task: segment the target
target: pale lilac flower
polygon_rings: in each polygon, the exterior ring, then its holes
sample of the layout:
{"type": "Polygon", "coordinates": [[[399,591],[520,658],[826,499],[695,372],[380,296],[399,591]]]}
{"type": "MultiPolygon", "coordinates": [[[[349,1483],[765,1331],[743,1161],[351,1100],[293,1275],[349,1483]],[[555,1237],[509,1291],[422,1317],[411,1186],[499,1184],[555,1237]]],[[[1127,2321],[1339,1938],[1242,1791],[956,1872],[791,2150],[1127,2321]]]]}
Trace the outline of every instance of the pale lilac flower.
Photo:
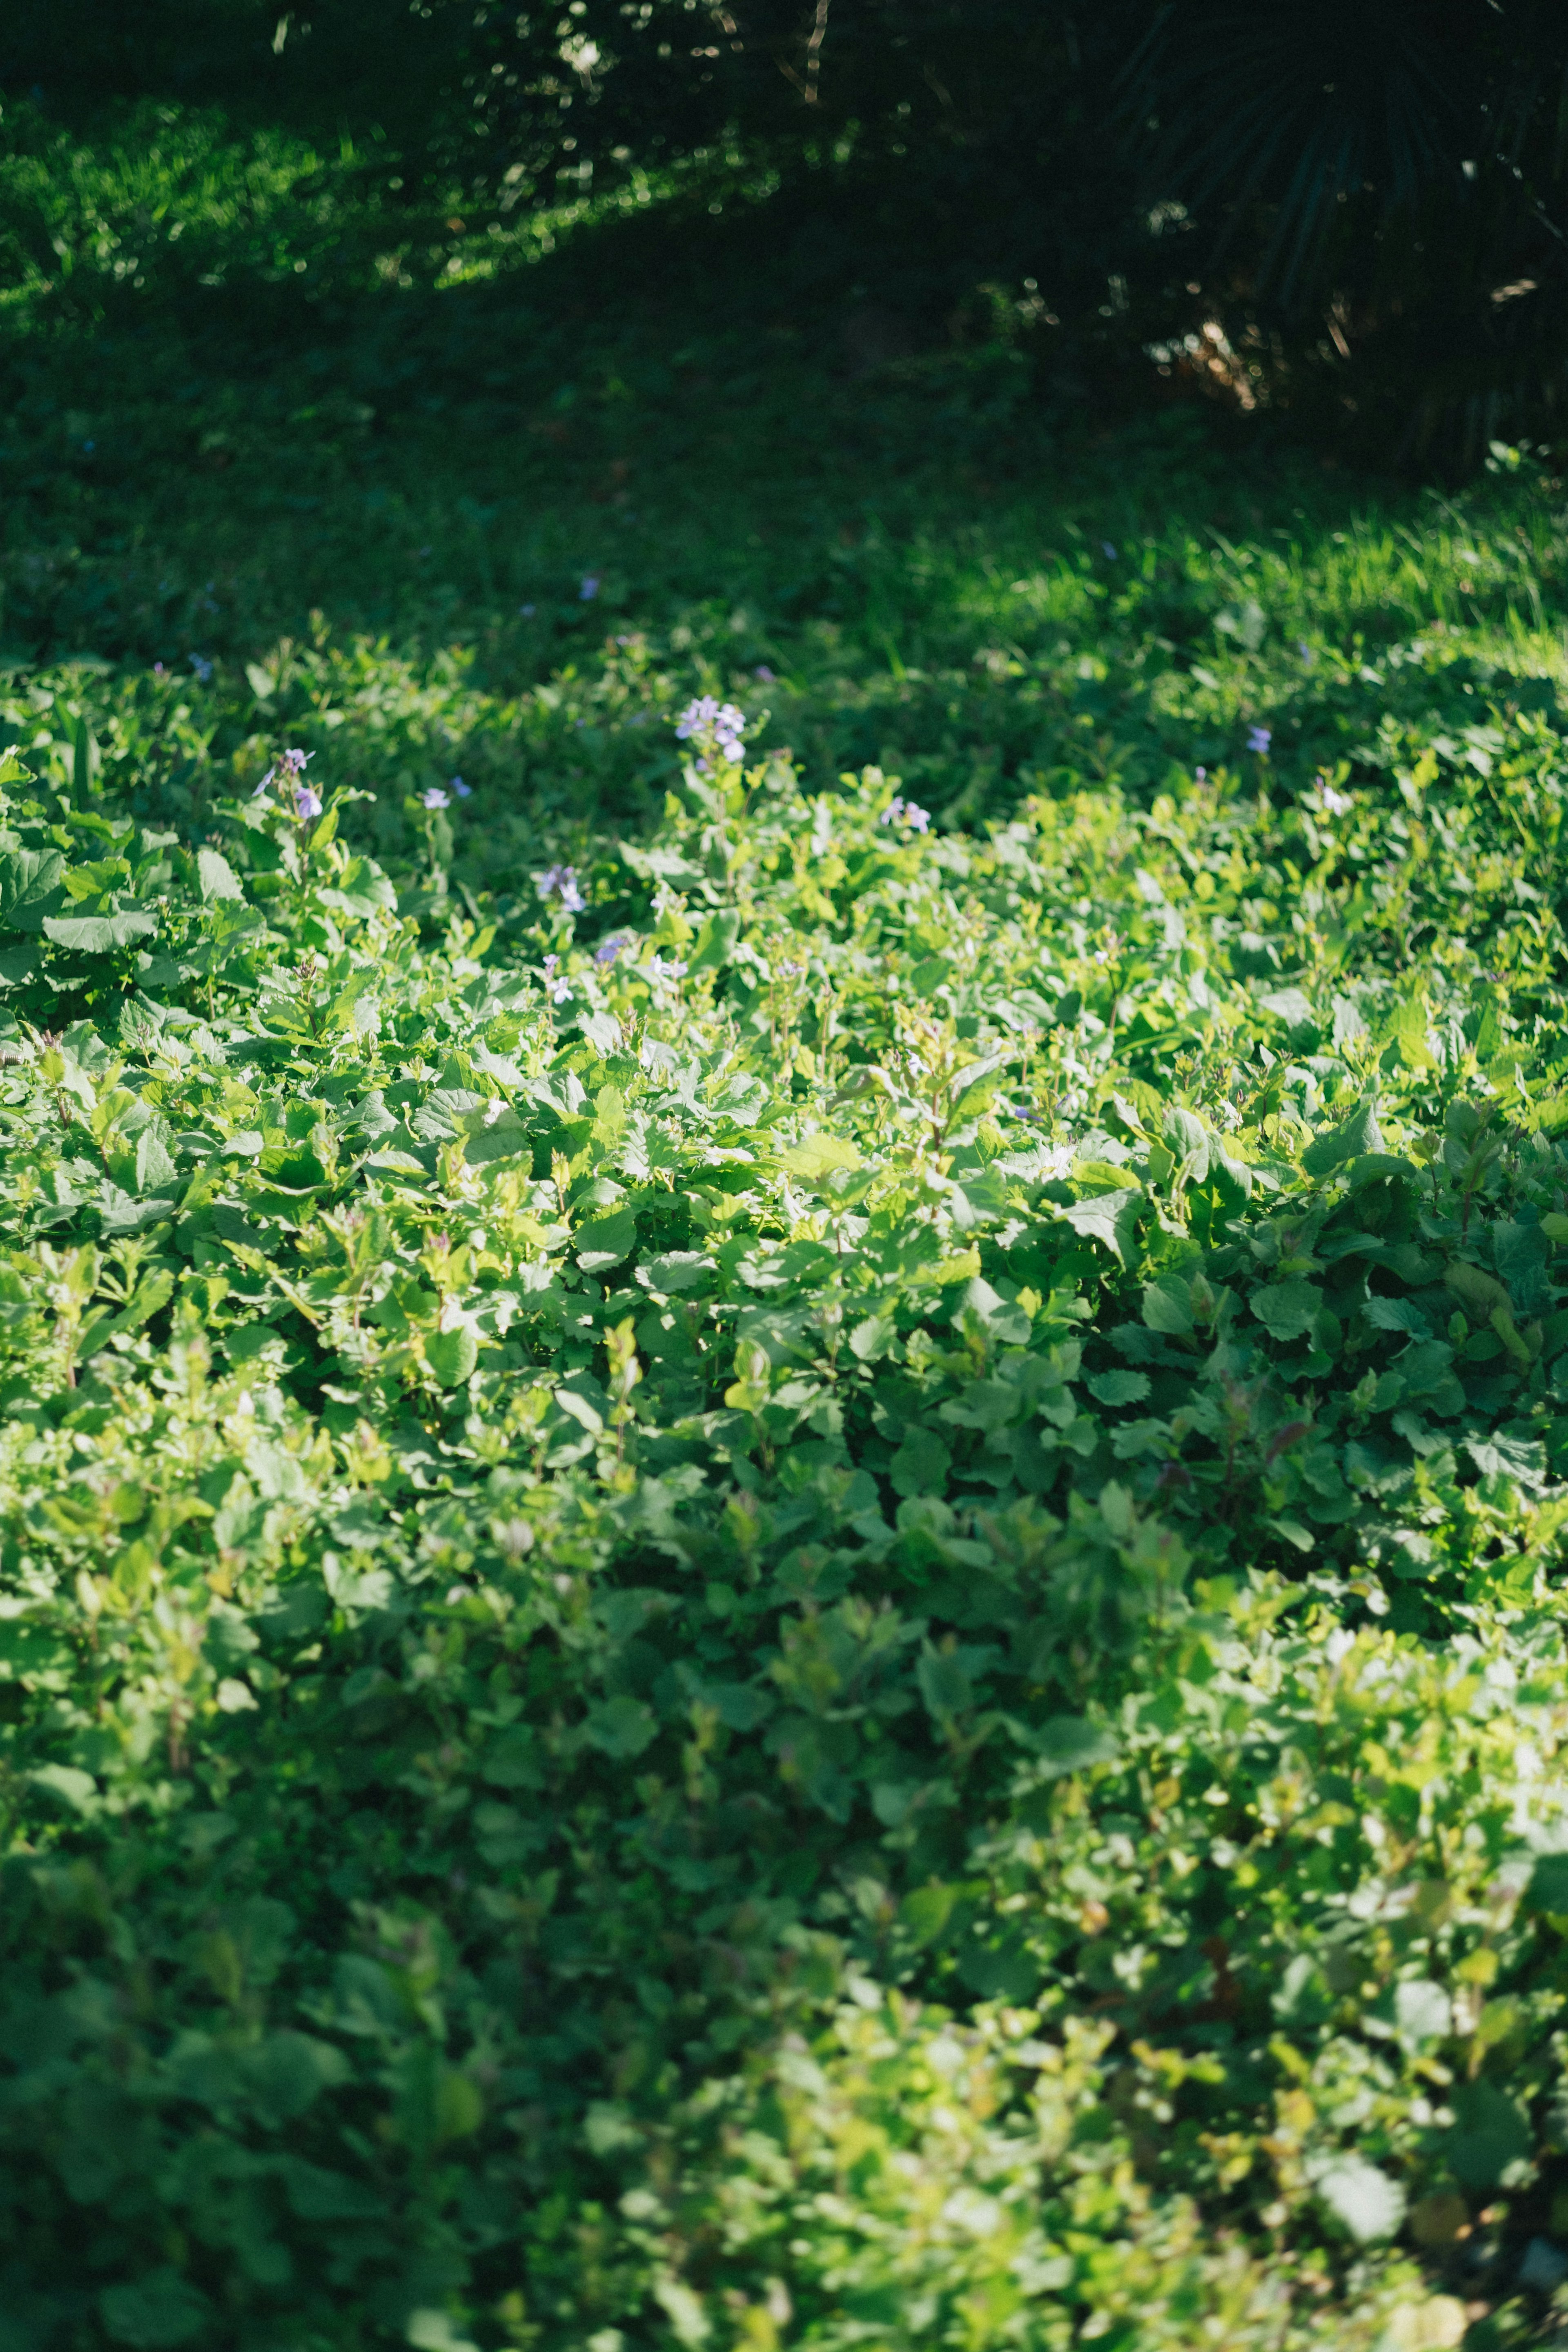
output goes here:
{"type": "Polygon", "coordinates": [[[301,749],[295,748],[285,751],[281,756],[281,763],[296,775],[300,774],[314,754],[306,752],[301,749]]]}
{"type": "Polygon", "coordinates": [[[556,863],[542,876],[534,877],[542,898],[558,897],[564,910],[573,913],[584,911],[587,903],[582,896],[574,868],[556,863]]]}
{"type": "Polygon", "coordinates": [[[1338,791],[1326,777],[1320,775],[1316,783],[1316,798],[1309,798],[1307,804],[1314,814],[1331,817],[1343,815],[1351,812],[1354,804],[1352,797],[1338,791]]]}
{"type": "Polygon", "coordinates": [[[689,968],[686,962],[673,960],[667,961],[656,953],[651,960],[649,969],[657,982],[677,982],[685,976],[689,968]]]}
{"type": "Polygon", "coordinates": [[[879,822],[884,824],[902,824],[918,833],[923,834],[929,831],[930,813],[916,803],[896,796],[882,813],[879,822]]]}
{"type": "Polygon", "coordinates": [[[613,966],[629,942],[626,935],[616,934],[608,937],[600,943],[595,953],[595,962],[598,967],[606,968],[613,966]]]}
{"type": "Polygon", "coordinates": [[[428,810],[434,811],[443,809],[449,805],[449,797],[447,792],[438,786],[431,786],[426,789],[422,796],[423,805],[428,810]]]}
{"type": "Polygon", "coordinates": [[[1271,730],[1264,725],[1254,725],[1248,730],[1247,749],[1252,752],[1263,757],[1268,754],[1271,740],[1271,730]]]}
{"type": "Polygon", "coordinates": [[[563,977],[556,978],[559,956],[552,954],[544,958],[542,971],[546,992],[551,1001],[557,1003],[564,1001],[571,994],[570,982],[563,977]]]}
{"type": "Polygon", "coordinates": [[[679,713],[676,729],[677,738],[685,740],[697,740],[706,751],[715,747],[727,761],[738,764],[742,757],[746,721],[743,714],[732,704],[720,705],[712,695],[695,698],[679,713]]]}
{"type": "Polygon", "coordinates": [[[1195,781],[1206,781],[1207,774],[1206,766],[1199,765],[1194,771],[1195,781]]]}
{"type": "Polygon", "coordinates": [[[164,664],[160,661],[153,664],[153,675],[159,677],[167,675],[164,664]]]}
{"type": "Polygon", "coordinates": [[[466,798],[471,796],[472,789],[460,775],[456,775],[450,781],[451,791],[459,798],[466,798]]]}
{"type": "Polygon", "coordinates": [[[199,682],[205,685],[210,681],[214,673],[214,664],[210,659],[194,655],[190,656],[191,666],[199,682]]]}
{"type": "Polygon", "coordinates": [[[765,683],[776,682],[776,675],[767,664],[762,664],[755,667],[753,675],[758,681],[765,683]]]}
{"type": "Polygon", "coordinates": [[[253,790],[252,799],[259,799],[265,796],[276,778],[277,771],[275,767],[268,770],[253,790]]]}
{"type": "Polygon", "coordinates": [[[596,597],[599,593],[601,583],[599,575],[589,574],[583,578],[579,591],[579,600],[584,601],[591,601],[596,597]]]}
{"type": "Polygon", "coordinates": [[[1117,558],[1117,550],[1114,544],[1106,541],[1101,542],[1102,552],[1108,560],[1114,562],[1117,558]]]}
{"type": "Polygon", "coordinates": [[[323,804],[320,794],[308,785],[300,784],[295,787],[296,815],[302,821],[319,816],[321,813],[323,804]]]}

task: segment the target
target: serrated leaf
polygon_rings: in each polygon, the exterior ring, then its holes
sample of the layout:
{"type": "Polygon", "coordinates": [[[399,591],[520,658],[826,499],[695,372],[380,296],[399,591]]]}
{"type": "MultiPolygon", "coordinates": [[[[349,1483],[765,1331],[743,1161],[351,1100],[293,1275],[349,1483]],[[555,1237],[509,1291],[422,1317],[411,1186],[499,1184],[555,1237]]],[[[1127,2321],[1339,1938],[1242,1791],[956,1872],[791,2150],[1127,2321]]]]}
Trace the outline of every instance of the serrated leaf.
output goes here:
{"type": "Polygon", "coordinates": [[[792,1173],[807,1180],[818,1179],[836,1170],[853,1171],[861,1166],[861,1153],[851,1140],[820,1131],[780,1153],[781,1164],[792,1173]]]}
{"type": "Polygon", "coordinates": [[[1322,1294],[1308,1282],[1295,1280],[1263,1286],[1252,1295],[1249,1303],[1250,1311],[1277,1341],[1287,1342],[1310,1333],[1323,1306],[1322,1294]]]}

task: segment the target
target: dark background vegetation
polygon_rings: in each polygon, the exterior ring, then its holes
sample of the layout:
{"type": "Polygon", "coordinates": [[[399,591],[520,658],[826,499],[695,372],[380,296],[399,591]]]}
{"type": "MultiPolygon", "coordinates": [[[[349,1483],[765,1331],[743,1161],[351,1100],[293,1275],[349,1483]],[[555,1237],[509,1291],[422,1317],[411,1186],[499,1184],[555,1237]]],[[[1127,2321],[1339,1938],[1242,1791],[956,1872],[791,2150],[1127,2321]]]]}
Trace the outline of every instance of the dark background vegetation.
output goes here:
{"type": "MultiPolygon", "coordinates": [[[[1005,5],[1005,0],[581,0],[520,10],[494,0],[24,0],[0,34],[0,84],[72,130],[159,100],[267,125],[355,154],[364,190],[416,247],[458,233],[446,227],[457,191],[465,215],[502,220],[520,202],[600,196],[650,171],[720,159],[731,192],[766,175],[768,225],[750,259],[776,299],[848,307],[850,358],[861,365],[983,339],[994,323],[979,289],[1024,299],[1013,337],[1026,346],[1037,388],[1048,399],[1147,398],[1150,352],[1158,366],[1246,409],[1266,404],[1373,462],[1459,473],[1478,463],[1488,439],[1556,431],[1565,325],[1568,17],[1548,0],[1112,0],[1101,7],[1005,5]]],[[[712,207],[715,173],[689,190],[690,208],[712,207]]],[[[743,299],[746,270],[726,274],[731,298],[743,299]]]]}

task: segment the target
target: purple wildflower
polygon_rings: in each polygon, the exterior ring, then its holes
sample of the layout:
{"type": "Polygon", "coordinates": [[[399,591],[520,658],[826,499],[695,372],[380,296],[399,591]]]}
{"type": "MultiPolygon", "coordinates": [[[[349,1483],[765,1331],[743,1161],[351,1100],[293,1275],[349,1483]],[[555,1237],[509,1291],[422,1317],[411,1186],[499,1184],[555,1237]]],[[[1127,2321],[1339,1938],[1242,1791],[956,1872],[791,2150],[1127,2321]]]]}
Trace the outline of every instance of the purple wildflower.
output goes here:
{"type": "Polygon", "coordinates": [[[666,961],[656,953],[652,959],[649,969],[657,982],[677,982],[685,976],[689,968],[686,962],[673,960],[666,961]]]}
{"type": "Polygon", "coordinates": [[[884,824],[902,824],[918,833],[924,834],[930,830],[930,813],[916,803],[896,796],[882,813],[879,822],[884,824]]]}
{"type": "Polygon", "coordinates": [[[434,811],[443,809],[449,805],[449,794],[439,786],[429,786],[422,795],[423,805],[428,810],[434,811]]]}
{"type": "Polygon", "coordinates": [[[321,813],[323,804],[321,796],[310,785],[300,784],[295,787],[296,815],[302,821],[319,816],[321,813]]]}
{"type": "Polygon", "coordinates": [[[1117,561],[1117,550],[1114,544],[1105,540],[1101,544],[1103,555],[1110,561],[1117,561]]]}
{"type": "Polygon", "coordinates": [[[251,798],[258,799],[264,797],[276,778],[277,772],[275,767],[268,770],[254,789],[251,798]]]}
{"type": "Polygon", "coordinates": [[[153,664],[153,675],[157,677],[163,677],[167,674],[165,665],[160,661],[153,664]]]}
{"type": "Polygon", "coordinates": [[[629,942],[626,935],[616,934],[608,937],[600,943],[595,953],[595,965],[602,968],[612,967],[629,942]]]}
{"type": "Polygon", "coordinates": [[[466,798],[471,796],[472,789],[460,775],[456,775],[450,779],[450,790],[459,798],[466,798]]]}
{"type": "Polygon", "coordinates": [[[753,675],[758,681],[765,683],[776,682],[776,675],[767,664],[760,664],[754,668],[753,675]]]}
{"type": "Polygon", "coordinates": [[[675,730],[679,740],[697,740],[706,751],[716,748],[724,759],[737,765],[742,759],[746,721],[743,714],[732,704],[721,704],[710,695],[693,699],[679,714],[675,730]]]}
{"type": "Polygon", "coordinates": [[[298,748],[286,750],[281,756],[281,764],[298,776],[314,755],[298,748]]]}
{"type": "Polygon", "coordinates": [[[590,574],[584,577],[579,589],[579,600],[584,601],[591,601],[596,597],[599,593],[601,583],[598,575],[590,574]]]}
{"type": "Polygon", "coordinates": [[[194,655],[190,656],[191,666],[199,682],[205,685],[210,681],[213,676],[215,664],[209,659],[194,655]]]}
{"type": "Polygon", "coordinates": [[[559,956],[552,954],[543,959],[542,971],[547,994],[552,1002],[558,1003],[565,1000],[570,994],[570,982],[563,977],[556,978],[559,956]]]}
{"type": "Polygon", "coordinates": [[[536,885],[542,898],[558,897],[564,910],[573,913],[584,911],[586,903],[581,892],[574,868],[556,863],[541,877],[536,877],[536,885]]]}
{"type": "Polygon", "coordinates": [[[1252,752],[1263,757],[1268,754],[1271,740],[1271,730],[1264,725],[1254,725],[1248,730],[1247,749],[1252,752]]]}
{"type": "Polygon", "coordinates": [[[1195,781],[1206,781],[1207,774],[1206,766],[1199,765],[1194,771],[1195,781]]]}

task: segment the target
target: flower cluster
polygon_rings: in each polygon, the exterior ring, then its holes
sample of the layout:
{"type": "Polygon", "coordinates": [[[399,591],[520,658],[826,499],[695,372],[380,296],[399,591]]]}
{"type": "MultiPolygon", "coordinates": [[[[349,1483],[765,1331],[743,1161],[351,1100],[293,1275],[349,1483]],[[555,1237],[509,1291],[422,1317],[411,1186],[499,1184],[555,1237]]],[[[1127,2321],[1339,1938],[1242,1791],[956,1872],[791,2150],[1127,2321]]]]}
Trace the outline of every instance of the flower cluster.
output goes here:
{"type": "Polygon", "coordinates": [[[558,976],[559,956],[552,953],[543,959],[542,974],[547,995],[552,1003],[559,1003],[566,1000],[571,992],[570,982],[563,976],[558,976]]]}
{"type": "Polygon", "coordinates": [[[896,796],[882,812],[879,822],[884,824],[902,824],[913,831],[921,834],[928,833],[931,822],[930,812],[916,803],[896,796]]]}
{"type": "Polygon", "coordinates": [[[1266,756],[1268,752],[1271,741],[1271,730],[1262,725],[1254,725],[1249,728],[1247,740],[1247,751],[1260,756],[1266,756]]]}
{"type": "Polygon", "coordinates": [[[558,898],[564,911],[574,914],[584,910],[586,902],[582,894],[574,868],[569,866],[558,864],[552,866],[544,874],[534,877],[541,897],[547,900],[553,897],[558,898]]]}
{"type": "Polygon", "coordinates": [[[286,750],[256,786],[252,797],[258,799],[265,797],[275,782],[280,782],[285,792],[292,793],[295,817],[303,823],[321,814],[323,805],[321,796],[303,779],[303,770],[313,755],[297,748],[286,750]]]}
{"type": "Polygon", "coordinates": [[[743,715],[733,704],[721,704],[711,696],[704,696],[689,702],[677,719],[677,739],[696,741],[707,756],[697,763],[705,770],[714,752],[731,764],[741,763],[746,721],[743,715]]]}

